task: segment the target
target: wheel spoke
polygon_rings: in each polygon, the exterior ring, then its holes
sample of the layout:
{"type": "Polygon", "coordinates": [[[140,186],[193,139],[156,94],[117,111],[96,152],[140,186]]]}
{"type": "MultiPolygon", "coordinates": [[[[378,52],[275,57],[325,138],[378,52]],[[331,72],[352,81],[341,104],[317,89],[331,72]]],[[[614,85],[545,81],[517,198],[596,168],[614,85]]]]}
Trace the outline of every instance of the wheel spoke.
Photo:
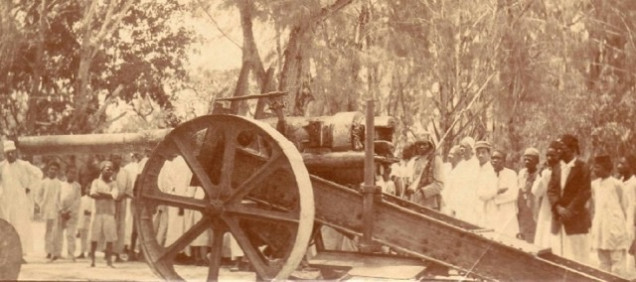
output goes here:
{"type": "Polygon", "coordinates": [[[219,186],[221,187],[221,194],[223,195],[229,193],[231,190],[231,181],[234,168],[234,162],[236,151],[236,146],[237,142],[236,139],[238,131],[234,128],[230,127],[225,131],[224,138],[224,142],[223,159],[221,171],[221,178],[219,186]]]}
{"type": "Polygon", "coordinates": [[[255,220],[259,220],[271,222],[277,222],[290,224],[298,224],[299,220],[298,215],[291,213],[273,210],[261,209],[253,206],[245,205],[230,205],[225,207],[225,213],[239,217],[243,217],[255,220]]]}
{"type": "Polygon", "coordinates": [[[229,199],[224,202],[229,203],[233,203],[237,202],[241,200],[253,190],[264,180],[273,173],[279,168],[284,165],[286,160],[283,156],[279,151],[275,151],[270,159],[256,171],[245,181],[239,186],[229,199]]]}
{"type": "Polygon", "coordinates": [[[170,138],[175,144],[178,148],[181,154],[184,158],[186,162],[196,177],[198,178],[201,185],[208,195],[212,198],[216,198],[218,197],[216,193],[218,193],[205,170],[193,153],[193,148],[190,148],[182,138],[182,137],[176,134],[171,134],[170,138]]]}
{"type": "Polygon", "coordinates": [[[201,158],[201,156],[202,156],[206,157],[214,152],[214,150],[220,138],[220,134],[218,134],[218,127],[214,126],[211,126],[206,129],[206,134],[203,140],[199,154],[201,158]]]}
{"type": "MultiPolygon", "coordinates": [[[[207,270],[203,267],[198,279],[219,280],[224,232],[230,232],[261,279],[286,279],[296,268],[306,250],[312,227],[314,208],[310,178],[301,156],[292,143],[276,130],[267,124],[231,115],[219,115],[215,114],[195,118],[179,125],[157,145],[149,159],[137,189],[135,215],[138,225],[139,238],[152,270],[164,279],[172,281],[185,279],[179,274],[189,269],[175,266],[176,256],[203,234],[210,234],[209,244],[211,253],[207,255],[207,270]],[[166,236],[160,236],[151,216],[156,207],[164,208],[169,206],[200,212],[204,215],[172,243],[162,244],[159,240],[166,236]],[[181,179],[190,181],[190,186],[200,186],[206,196],[201,197],[201,190],[195,193],[199,199],[162,191],[158,188],[175,188],[167,184],[166,172],[176,173],[181,179]],[[166,162],[176,156],[183,157],[172,163],[166,162]],[[177,169],[188,174],[178,174],[177,169]]],[[[189,278],[194,273],[187,273],[189,278]]]]}
{"type": "Polygon", "coordinates": [[[160,204],[176,207],[193,210],[204,211],[207,205],[205,201],[187,197],[178,196],[166,193],[160,192],[142,192],[142,198],[156,202],[160,204]]]}
{"type": "Polygon", "coordinates": [[[250,262],[258,274],[262,275],[264,279],[272,278],[276,274],[275,270],[266,265],[265,260],[262,254],[251,242],[247,234],[243,230],[240,226],[238,220],[234,218],[228,217],[223,217],[223,218],[229,229],[232,234],[250,261],[250,262]]]}
{"type": "Polygon", "coordinates": [[[218,281],[219,271],[221,264],[221,260],[223,244],[223,236],[225,231],[220,224],[215,224],[213,228],[212,240],[209,260],[209,268],[207,281],[218,281]]]}
{"type": "Polygon", "coordinates": [[[211,221],[208,216],[204,216],[186,232],[174,242],[169,246],[165,248],[163,252],[159,257],[159,261],[167,259],[172,259],[178,253],[191,243],[195,239],[207,229],[211,225],[211,221]]]}

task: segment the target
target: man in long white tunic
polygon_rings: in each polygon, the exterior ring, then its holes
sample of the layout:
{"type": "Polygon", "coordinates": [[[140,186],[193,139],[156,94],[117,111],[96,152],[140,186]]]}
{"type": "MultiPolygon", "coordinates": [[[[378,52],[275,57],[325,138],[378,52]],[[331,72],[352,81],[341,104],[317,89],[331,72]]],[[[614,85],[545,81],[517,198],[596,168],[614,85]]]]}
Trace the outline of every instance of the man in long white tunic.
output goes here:
{"type": "Polygon", "coordinates": [[[122,168],[127,172],[130,179],[131,187],[130,194],[125,200],[126,202],[127,212],[125,216],[125,224],[124,232],[125,238],[124,243],[124,247],[129,256],[129,260],[135,259],[130,255],[134,255],[132,240],[133,224],[133,215],[132,203],[134,184],[137,178],[140,173],[142,168],[139,167],[139,162],[142,156],[138,153],[132,153],[131,156],[131,161],[122,168]]]}
{"type": "Polygon", "coordinates": [[[120,255],[124,254],[124,247],[126,244],[126,220],[127,214],[132,213],[128,209],[127,200],[133,198],[133,181],[129,171],[121,168],[122,160],[121,156],[117,154],[113,154],[110,158],[113,165],[113,169],[115,174],[114,176],[119,192],[119,197],[115,201],[116,208],[115,211],[115,216],[117,232],[117,241],[115,242],[113,251],[115,255],[115,262],[122,262],[120,255]]]}
{"type": "MultiPolygon", "coordinates": [[[[169,218],[168,210],[168,206],[164,205],[157,206],[157,210],[153,220],[157,242],[161,245],[167,246],[166,240],[168,228],[169,218]]],[[[174,158],[168,158],[164,163],[160,171],[158,178],[158,187],[161,192],[166,193],[172,193],[173,188],[174,184],[173,173],[172,167],[173,169],[172,160],[170,160],[174,158]]]]}
{"type": "Polygon", "coordinates": [[[546,161],[545,166],[541,172],[540,178],[535,182],[532,188],[532,193],[536,200],[535,202],[538,207],[538,212],[536,220],[537,225],[536,226],[535,235],[533,240],[534,244],[542,248],[551,248],[551,236],[552,213],[550,203],[547,197],[547,189],[552,173],[554,167],[559,165],[559,156],[557,151],[559,144],[554,140],[549,146],[546,153],[546,161]]]}
{"type": "Polygon", "coordinates": [[[517,174],[512,170],[504,167],[506,157],[505,153],[498,150],[495,150],[492,155],[492,165],[497,176],[497,188],[496,193],[491,199],[492,206],[491,207],[494,217],[493,228],[498,232],[512,238],[516,238],[519,232],[519,227],[517,215],[518,211],[516,202],[519,191],[517,180],[517,174]]]}
{"type": "Polygon", "coordinates": [[[0,165],[0,207],[2,207],[2,215],[4,219],[14,226],[20,238],[23,253],[26,254],[32,251],[32,239],[31,222],[30,218],[33,213],[32,205],[29,205],[29,200],[28,195],[31,189],[37,186],[43,175],[41,170],[35,166],[27,162],[17,158],[17,151],[14,142],[10,141],[3,142],[5,160],[0,165]]]}
{"type": "Polygon", "coordinates": [[[456,203],[456,193],[452,189],[457,188],[452,182],[456,179],[457,169],[458,164],[463,158],[462,150],[459,145],[451,147],[447,157],[449,162],[443,164],[444,177],[446,181],[444,189],[442,191],[442,197],[444,204],[442,210],[443,212],[452,216],[456,214],[456,209],[458,205],[456,203]]]}
{"type": "MultiPolygon", "coordinates": [[[[626,197],[628,201],[627,218],[627,230],[630,242],[636,241],[634,232],[636,228],[635,220],[636,221],[636,172],[636,155],[629,155],[619,159],[617,166],[617,171],[619,175],[619,180],[622,182],[626,197]]],[[[636,250],[631,250],[630,254],[631,254],[629,261],[635,261],[632,256],[633,256],[636,250]]]]}
{"type": "Polygon", "coordinates": [[[58,221],[60,205],[60,191],[62,183],[58,178],[58,173],[60,165],[56,162],[50,162],[46,168],[46,178],[41,181],[37,194],[36,201],[41,210],[42,217],[45,221],[45,227],[46,225],[44,236],[45,246],[45,250],[47,254],[47,258],[53,261],[58,259],[55,248],[56,236],[56,228],[58,221]]]}
{"type": "Polygon", "coordinates": [[[455,205],[455,211],[458,218],[471,223],[477,223],[481,221],[479,213],[482,209],[480,206],[480,201],[477,196],[475,183],[476,183],[480,168],[479,162],[473,152],[473,148],[475,145],[474,139],[467,137],[460,142],[460,147],[463,153],[463,159],[457,164],[453,178],[450,182],[452,192],[454,196],[450,204],[455,205]]]}
{"type": "MultiPolygon", "coordinates": [[[[171,163],[171,168],[170,175],[172,188],[166,192],[178,196],[187,197],[192,195],[188,195],[189,185],[192,175],[192,173],[183,157],[177,156],[171,163]]],[[[188,228],[185,224],[185,220],[184,216],[185,212],[184,209],[171,206],[168,209],[168,228],[166,236],[166,245],[170,245],[180,237],[188,228]]]]}
{"type": "Polygon", "coordinates": [[[632,155],[628,155],[620,158],[617,164],[617,171],[619,176],[619,180],[622,182],[623,186],[628,202],[627,219],[629,224],[628,232],[630,236],[630,240],[634,239],[634,219],[636,205],[636,156],[632,155]]]}
{"type": "Polygon", "coordinates": [[[606,155],[602,155],[594,158],[593,172],[598,178],[591,183],[592,190],[593,216],[591,234],[591,248],[597,251],[599,262],[599,268],[606,271],[621,275],[625,266],[625,252],[628,247],[629,241],[627,230],[627,219],[628,201],[624,191],[621,181],[611,176],[612,170],[612,163],[610,157],[606,155]]]}
{"type": "Polygon", "coordinates": [[[486,141],[480,141],[475,144],[476,156],[478,160],[479,168],[475,184],[475,194],[478,200],[474,205],[474,209],[473,211],[475,218],[474,223],[480,226],[494,229],[496,221],[497,221],[493,199],[497,194],[497,185],[498,179],[491,162],[491,145],[486,141]]]}

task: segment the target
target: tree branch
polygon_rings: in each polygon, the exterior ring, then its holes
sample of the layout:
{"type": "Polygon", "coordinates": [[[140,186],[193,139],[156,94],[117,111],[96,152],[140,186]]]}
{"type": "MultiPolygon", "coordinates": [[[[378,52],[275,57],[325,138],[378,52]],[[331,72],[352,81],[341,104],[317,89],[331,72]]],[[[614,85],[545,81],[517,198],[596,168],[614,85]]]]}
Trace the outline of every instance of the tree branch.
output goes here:
{"type": "MultiPolygon", "coordinates": [[[[438,142],[438,144],[442,144],[451,130],[452,130],[463,114],[471,108],[475,102],[481,95],[490,81],[497,73],[495,72],[490,75],[482,85],[469,104],[463,109],[460,112],[446,132],[445,132],[443,136],[438,142]]],[[[439,149],[443,146],[438,146],[439,149]]]]}
{"type": "Polygon", "coordinates": [[[311,19],[315,22],[319,22],[323,21],[346,6],[353,2],[353,0],[337,0],[337,1],[333,3],[333,4],[326,7],[323,7],[319,13],[311,19]]]}
{"type": "Polygon", "coordinates": [[[218,23],[204,6],[203,7],[203,3],[201,0],[197,0],[197,3],[207,16],[209,20],[213,23],[216,28],[223,36],[240,49],[244,48],[234,40],[225,32],[221,29],[219,24],[218,23]]]}

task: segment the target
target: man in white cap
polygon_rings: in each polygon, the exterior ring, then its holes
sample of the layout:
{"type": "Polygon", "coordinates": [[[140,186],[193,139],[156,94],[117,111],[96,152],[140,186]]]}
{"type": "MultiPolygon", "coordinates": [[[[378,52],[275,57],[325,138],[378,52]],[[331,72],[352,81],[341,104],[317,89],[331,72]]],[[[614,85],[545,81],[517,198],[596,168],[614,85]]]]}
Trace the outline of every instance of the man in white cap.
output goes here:
{"type": "Polygon", "coordinates": [[[456,185],[452,184],[453,180],[456,179],[456,169],[458,164],[463,158],[463,151],[459,145],[455,145],[449,150],[447,158],[448,162],[444,163],[443,169],[446,181],[445,186],[443,191],[442,189],[442,197],[444,201],[444,205],[442,211],[452,216],[456,215],[456,211],[457,204],[455,203],[456,197],[456,193],[452,189],[456,187],[456,185]]]}
{"type": "Polygon", "coordinates": [[[452,179],[448,182],[451,186],[449,189],[451,190],[454,196],[450,203],[455,206],[454,208],[456,215],[459,219],[473,223],[479,219],[473,210],[476,198],[475,189],[476,189],[475,185],[479,171],[479,163],[473,151],[475,144],[474,138],[466,137],[461,140],[459,145],[463,154],[463,158],[457,165],[453,174],[452,179]]]}
{"type": "Polygon", "coordinates": [[[524,167],[519,171],[518,180],[519,193],[517,198],[519,229],[520,238],[532,244],[535,236],[536,224],[535,218],[538,216],[538,205],[536,204],[536,200],[532,193],[532,188],[534,184],[540,178],[538,169],[539,159],[539,151],[535,148],[526,148],[524,152],[523,159],[524,167]]]}
{"type": "Polygon", "coordinates": [[[20,238],[22,247],[23,255],[31,251],[32,246],[31,217],[33,213],[33,205],[29,195],[32,188],[37,186],[43,175],[41,170],[28,162],[18,159],[17,154],[17,149],[13,141],[6,141],[2,143],[5,160],[0,163],[0,205],[3,211],[3,218],[13,225],[17,232],[20,238]]]}
{"type": "Polygon", "coordinates": [[[471,222],[484,227],[494,228],[494,222],[496,222],[495,214],[492,205],[492,197],[497,194],[497,177],[494,169],[491,163],[491,146],[489,142],[485,141],[479,141],[475,143],[476,158],[478,159],[478,168],[476,178],[471,186],[474,192],[470,195],[477,198],[477,201],[470,201],[471,222]]]}

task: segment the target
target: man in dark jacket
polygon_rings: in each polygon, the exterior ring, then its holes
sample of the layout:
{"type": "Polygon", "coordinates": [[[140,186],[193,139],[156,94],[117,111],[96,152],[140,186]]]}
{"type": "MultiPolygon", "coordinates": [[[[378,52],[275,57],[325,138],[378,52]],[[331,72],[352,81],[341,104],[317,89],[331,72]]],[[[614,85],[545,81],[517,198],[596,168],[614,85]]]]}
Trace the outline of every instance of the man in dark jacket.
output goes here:
{"type": "Polygon", "coordinates": [[[590,171],[587,165],[576,157],[580,154],[578,141],[573,135],[565,134],[558,141],[560,146],[559,150],[561,163],[555,167],[548,185],[547,195],[551,206],[553,215],[552,222],[552,250],[555,254],[584,263],[589,259],[589,253],[587,234],[591,225],[590,215],[586,205],[591,195],[591,186],[590,171]]]}

